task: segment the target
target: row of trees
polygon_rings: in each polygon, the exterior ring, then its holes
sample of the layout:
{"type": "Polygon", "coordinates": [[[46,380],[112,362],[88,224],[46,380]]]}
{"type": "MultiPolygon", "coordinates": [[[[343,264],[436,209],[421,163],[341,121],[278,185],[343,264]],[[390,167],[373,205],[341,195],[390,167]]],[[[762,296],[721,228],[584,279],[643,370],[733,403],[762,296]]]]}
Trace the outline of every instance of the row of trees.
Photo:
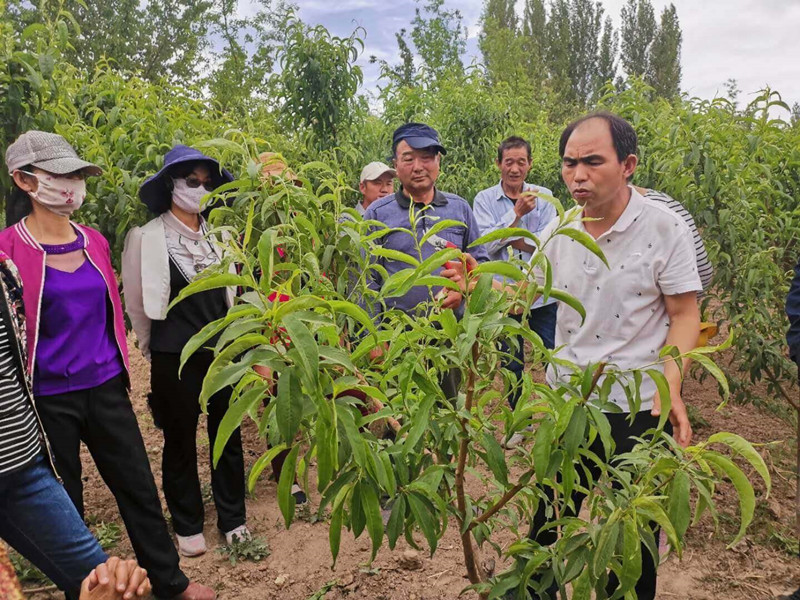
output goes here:
{"type": "Polygon", "coordinates": [[[658,23],[650,0],[628,0],[621,12],[621,28],[615,29],[600,0],[525,0],[522,18],[516,13],[516,0],[486,0],[483,15],[480,45],[488,75],[492,81],[506,81],[510,83],[526,79],[547,85],[562,100],[586,107],[599,99],[607,82],[623,83],[620,67],[626,76],[642,78],[654,89],[656,96],[674,99],[680,92],[680,53],[682,34],[674,5],[665,6],[658,23]]]}

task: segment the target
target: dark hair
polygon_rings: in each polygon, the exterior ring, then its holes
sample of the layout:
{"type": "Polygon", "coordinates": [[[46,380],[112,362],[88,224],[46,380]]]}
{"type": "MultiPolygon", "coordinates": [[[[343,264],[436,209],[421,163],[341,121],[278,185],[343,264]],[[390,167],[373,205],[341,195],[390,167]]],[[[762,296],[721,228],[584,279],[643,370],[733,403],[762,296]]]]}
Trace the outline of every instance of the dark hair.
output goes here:
{"type": "Polygon", "coordinates": [[[618,116],[606,111],[601,111],[588,114],[570,123],[562,132],[559,144],[559,155],[563,159],[567,142],[576,128],[583,123],[592,119],[603,119],[609,126],[613,144],[618,158],[620,162],[624,161],[629,155],[636,155],[638,151],[638,143],[637,136],[635,131],[628,121],[618,116]]]}
{"type": "Polygon", "coordinates": [[[525,148],[527,152],[527,157],[530,162],[532,154],[531,144],[526,140],[518,136],[510,136],[501,142],[498,147],[497,158],[497,162],[502,162],[504,151],[516,148],[525,148]]]}
{"type": "MultiPolygon", "coordinates": [[[[12,187],[5,208],[5,226],[9,227],[14,225],[32,212],[32,201],[27,192],[18,187],[12,178],[12,187]]],[[[27,165],[20,168],[21,171],[32,171],[32,165],[27,165]]]]}

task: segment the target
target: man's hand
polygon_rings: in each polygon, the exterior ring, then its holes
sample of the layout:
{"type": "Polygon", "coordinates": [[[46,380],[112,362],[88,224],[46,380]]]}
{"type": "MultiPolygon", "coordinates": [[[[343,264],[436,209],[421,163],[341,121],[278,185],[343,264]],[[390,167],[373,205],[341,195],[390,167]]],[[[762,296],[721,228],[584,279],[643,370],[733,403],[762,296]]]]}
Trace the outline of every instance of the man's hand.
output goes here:
{"type": "Polygon", "coordinates": [[[383,355],[388,351],[388,344],[384,342],[385,343],[380,343],[372,349],[369,353],[369,357],[371,362],[377,361],[382,359],[383,355]]]}
{"type": "MultiPolygon", "coordinates": [[[[673,393],[671,396],[671,407],[669,415],[669,420],[673,427],[673,438],[678,442],[681,447],[685,448],[690,445],[693,434],[686,407],[679,393],[677,394],[673,393]]],[[[661,416],[661,403],[659,393],[655,394],[651,416],[661,416]]]]}
{"type": "Polygon", "coordinates": [[[135,560],[122,560],[117,557],[110,557],[106,563],[102,563],[93,569],[82,583],[79,600],[131,600],[135,598],[144,598],[150,595],[151,587],[146,570],[138,566],[135,560]]]}
{"type": "Polygon", "coordinates": [[[536,191],[528,191],[522,193],[515,203],[514,210],[517,217],[520,218],[532,211],[536,206],[536,191]]]}
{"type": "Polygon", "coordinates": [[[517,239],[512,241],[509,245],[513,248],[523,252],[526,252],[532,254],[536,251],[535,247],[527,243],[525,239],[517,239]]]}
{"type": "Polygon", "coordinates": [[[464,253],[461,260],[455,260],[445,263],[444,268],[441,272],[440,275],[458,284],[462,291],[466,290],[467,281],[465,275],[465,264],[468,273],[478,266],[476,259],[470,253],[464,253]]]}
{"type": "Polygon", "coordinates": [[[462,293],[458,291],[447,289],[447,293],[441,305],[442,309],[455,309],[459,307],[463,299],[462,293]]]}

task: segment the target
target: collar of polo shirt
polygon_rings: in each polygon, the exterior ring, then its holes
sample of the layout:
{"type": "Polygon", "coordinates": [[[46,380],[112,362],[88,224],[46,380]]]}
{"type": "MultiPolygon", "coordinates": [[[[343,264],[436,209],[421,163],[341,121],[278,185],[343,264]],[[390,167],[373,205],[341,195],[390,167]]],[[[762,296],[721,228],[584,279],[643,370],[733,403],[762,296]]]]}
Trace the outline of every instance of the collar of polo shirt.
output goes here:
{"type": "MultiPolygon", "coordinates": [[[[626,230],[636,221],[643,211],[645,198],[635,190],[632,186],[628,186],[631,191],[631,195],[628,204],[623,212],[614,224],[606,231],[600,237],[607,235],[613,232],[621,232],[626,230]]],[[[581,221],[580,225],[585,231],[585,224],[581,221]]]]}
{"type": "MultiPolygon", "coordinates": [[[[409,209],[411,200],[404,192],[402,186],[395,194],[395,198],[397,202],[403,209],[409,209]]],[[[435,188],[434,193],[434,197],[431,203],[436,206],[443,206],[448,204],[448,198],[441,192],[435,188]]]]}

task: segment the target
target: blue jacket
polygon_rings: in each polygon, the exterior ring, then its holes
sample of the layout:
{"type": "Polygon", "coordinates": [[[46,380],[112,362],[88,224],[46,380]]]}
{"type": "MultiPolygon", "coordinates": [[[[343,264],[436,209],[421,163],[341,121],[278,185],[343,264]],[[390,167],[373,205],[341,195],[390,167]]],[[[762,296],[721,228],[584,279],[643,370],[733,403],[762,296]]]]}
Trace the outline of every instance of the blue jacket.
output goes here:
{"type": "MultiPolygon", "coordinates": [[[[439,237],[451,242],[463,251],[471,253],[479,263],[489,260],[483,244],[473,248],[467,248],[470,244],[480,237],[480,231],[470,206],[462,197],[436,190],[434,199],[417,222],[416,241],[407,233],[397,231],[387,234],[379,242],[383,247],[412,256],[422,262],[437,251],[429,242],[421,246],[421,256],[417,253],[416,243],[439,219],[451,219],[459,222],[463,225],[447,228],[439,233],[439,237]]],[[[410,200],[400,191],[375,201],[368,208],[364,216],[364,221],[375,220],[381,222],[389,228],[411,228],[409,216],[410,200]]],[[[404,296],[385,298],[387,308],[397,308],[412,315],[421,303],[431,300],[437,289],[430,290],[422,285],[411,288],[404,296]]],[[[402,261],[381,257],[374,257],[375,261],[383,266],[390,276],[401,270],[410,268],[409,264],[402,261]]],[[[373,270],[369,286],[378,291],[384,283],[373,270]]],[[[433,274],[438,274],[442,269],[437,269],[433,274]]]]}
{"type": "Polygon", "coordinates": [[[800,260],[794,270],[795,273],[786,302],[786,313],[789,319],[790,325],[787,335],[787,342],[791,359],[797,363],[800,368],[800,260]]]}

